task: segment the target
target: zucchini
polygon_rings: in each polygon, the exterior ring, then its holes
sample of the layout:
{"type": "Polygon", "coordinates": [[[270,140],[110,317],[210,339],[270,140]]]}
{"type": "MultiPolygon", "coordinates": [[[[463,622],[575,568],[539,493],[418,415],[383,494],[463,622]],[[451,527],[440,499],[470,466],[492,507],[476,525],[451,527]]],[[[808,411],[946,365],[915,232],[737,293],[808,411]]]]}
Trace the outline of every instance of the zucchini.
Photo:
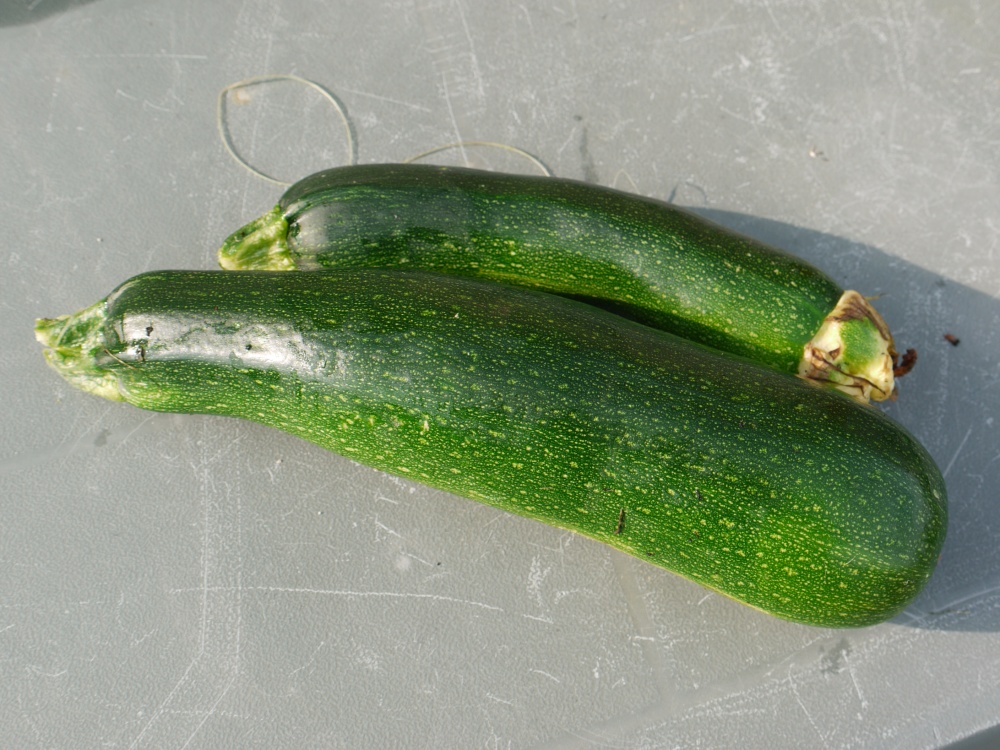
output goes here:
{"type": "Polygon", "coordinates": [[[907,432],[877,410],[836,392],[560,296],[448,275],[381,269],[300,273],[163,271],[139,275],[78,314],[37,321],[36,333],[49,363],[76,388],[155,411],[229,415],[278,428],[371,467],[591,537],[783,619],[837,628],[870,625],[895,615],[919,592],[935,567],[946,529],[946,488],[931,457],[907,432]]]}
{"type": "Polygon", "coordinates": [[[818,269],[785,253],[660,201],[576,181],[416,164],[377,164],[337,168],[311,175],[289,188],[275,208],[231,235],[217,253],[221,267],[233,270],[314,270],[318,268],[397,267],[479,277],[580,298],[689,339],[845,390],[861,401],[890,399],[895,393],[893,340],[883,320],[859,292],[845,291],[818,269]]]}

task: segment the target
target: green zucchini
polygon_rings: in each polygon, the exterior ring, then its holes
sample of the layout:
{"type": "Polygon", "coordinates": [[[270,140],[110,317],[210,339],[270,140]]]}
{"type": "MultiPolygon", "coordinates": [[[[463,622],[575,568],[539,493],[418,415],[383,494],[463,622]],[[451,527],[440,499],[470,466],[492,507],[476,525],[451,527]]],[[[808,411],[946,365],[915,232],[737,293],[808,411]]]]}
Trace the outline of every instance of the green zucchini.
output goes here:
{"type": "Polygon", "coordinates": [[[667,203],[577,181],[416,164],[377,164],[337,168],[311,175],[289,188],[274,209],[232,234],[217,253],[221,267],[234,270],[314,270],[318,268],[398,267],[485,278],[579,298],[689,339],[845,390],[860,400],[891,398],[895,392],[893,340],[883,320],[859,292],[844,291],[818,269],[781,251],[735,233],[667,203]]]}
{"type": "Polygon", "coordinates": [[[920,443],[879,411],[837,392],[559,296],[454,276],[383,269],[302,273],[164,271],[139,275],[78,314],[37,321],[36,333],[49,363],[76,388],[155,411],[232,415],[284,430],[363,464],[599,540],[781,618],[823,627],[865,626],[895,615],[920,591],[935,567],[946,529],[946,494],[941,475],[920,443]]]}

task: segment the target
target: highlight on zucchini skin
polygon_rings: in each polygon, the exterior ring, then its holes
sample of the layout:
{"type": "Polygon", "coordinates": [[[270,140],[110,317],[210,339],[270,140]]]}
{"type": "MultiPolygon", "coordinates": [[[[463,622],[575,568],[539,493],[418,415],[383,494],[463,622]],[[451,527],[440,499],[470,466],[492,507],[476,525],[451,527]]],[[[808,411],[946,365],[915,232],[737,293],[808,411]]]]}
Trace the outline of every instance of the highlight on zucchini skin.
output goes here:
{"type": "Polygon", "coordinates": [[[232,270],[314,270],[320,268],[407,268],[483,278],[579,298],[657,328],[842,390],[863,402],[894,397],[893,361],[896,354],[890,331],[866,299],[856,292],[842,289],[821,271],[793,256],[661,201],[579,181],[420,164],[373,164],[337,168],[310,175],[286,190],[276,207],[231,235],[217,252],[220,266],[232,270]]]}
{"type": "Polygon", "coordinates": [[[393,270],[366,269],[301,273],[164,271],[139,275],[80,313],[37,321],[36,334],[50,363],[70,384],[96,395],[156,411],[226,415],[251,420],[299,436],[365,465],[599,540],[779,618],[828,628],[874,625],[900,612],[924,586],[935,567],[947,526],[947,495],[939,470],[916,440],[881,412],[785,373],[725,354],[560,296],[454,276],[393,270]]]}

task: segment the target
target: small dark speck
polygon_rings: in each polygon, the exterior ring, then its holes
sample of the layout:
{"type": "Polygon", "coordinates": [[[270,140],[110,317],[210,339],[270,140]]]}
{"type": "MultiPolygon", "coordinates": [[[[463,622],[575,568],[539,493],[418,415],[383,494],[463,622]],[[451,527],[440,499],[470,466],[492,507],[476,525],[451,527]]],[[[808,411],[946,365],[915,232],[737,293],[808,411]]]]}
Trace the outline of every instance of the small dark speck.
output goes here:
{"type": "Polygon", "coordinates": [[[952,334],[949,333],[944,334],[944,339],[949,342],[953,346],[958,346],[960,343],[960,339],[952,334]]]}
{"type": "Polygon", "coordinates": [[[154,329],[152,325],[146,327],[145,331],[147,336],[151,335],[154,329]]]}
{"type": "Polygon", "coordinates": [[[252,349],[252,345],[250,344],[246,344],[245,348],[248,352],[249,351],[252,349]]]}

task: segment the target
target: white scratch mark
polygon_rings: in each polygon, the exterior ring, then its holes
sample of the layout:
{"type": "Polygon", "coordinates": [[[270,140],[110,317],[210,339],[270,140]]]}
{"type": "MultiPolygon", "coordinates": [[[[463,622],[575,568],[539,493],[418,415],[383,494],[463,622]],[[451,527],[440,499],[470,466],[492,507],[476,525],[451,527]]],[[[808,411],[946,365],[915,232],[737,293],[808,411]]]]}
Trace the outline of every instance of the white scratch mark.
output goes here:
{"type": "Polygon", "coordinates": [[[524,15],[528,25],[530,33],[533,33],[534,31],[533,25],[529,9],[523,4],[518,4],[517,8],[522,11],[524,15]]]}
{"type": "Polygon", "coordinates": [[[157,59],[180,60],[208,60],[208,55],[173,53],[162,52],[158,53],[101,53],[81,55],[77,59],[99,59],[103,58],[124,59],[157,59]]]}
{"type": "Polygon", "coordinates": [[[147,99],[143,99],[143,107],[149,108],[157,111],[170,113],[176,110],[156,104],[147,99]]]}
{"type": "Polygon", "coordinates": [[[153,420],[157,418],[160,415],[154,414],[139,422],[137,426],[132,429],[120,440],[120,444],[123,445],[134,435],[153,420]]]}
{"type": "Polygon", "coordinates": [[[403,551],[399,555],[408,559],[414,560],[426,566],[431,568],[436,567],[433,563],[412,553],[403,551]]]}
{"type": "Polygon", "coordinates": [[[199,659],[197,657],[190,662],[178,681],[168,694],[130,745],[130,750],[136,748],[160,717],[165,712],[165,708],[186,682],[190,673],[198,663],[199,659]]]}
{"type": "Polygon", "coordinates": [[[189,746],[202,727],[209,718],[214,715],[219,704],[226,695],[234,683],[236,678],[236,673],[235,671],[217,698],[204,714],[200,722],[195,726],[185,742],[180,749],[183,750],[189,746]]]}
{"type": "Polygon", "coordinates": [[[542,675],[552,680],[558,684],[561,684],[561,680],[550,674],[544,671],[536,669],[531,669],[530,672],[542,675]]]}
{"type": "Polygon", "coordinates": [[[397,105],[418,111],[432,113],[433,111],[431,108],[381,95],[359,90],[343,87],[339,90],[359,96],[371,98],[380,101],[397,105]]]}
{"type": "Polygon", "coordinates": [[[471,59],[471,64],[472,74],[476,84],[476,92],[479,99],[485,98],[485,91],[483,83],[483,79],[480,71],[474,45],[461,0],[456,0],[456,4],[459,16],[468,45],[471,59]]]}
{"type": "MultiPolygon", "coordinates": [[[[388,533],[389,535],[394,536],[400,539],[403,539],[402,535],[385,525],[380,522],[377,517],[374,519],[374,523],[377,528],[382,530],[388,533]]],[[[377,533],[375,537],[376,541],[381,541],[381,534],[377,533]]]]}
{"type": "Polygon", "coordinates": [[[716,23],[709,27],[700,30],[694,33],[678,38],[678,43],[684,43],[705,37],[706,36],[730,31],[741,28],[737,25],[720,25],[721,20],[729,14],[728,10],[716,23]]]}
{"type": "Polygon", "coordinates": [[[863,693],[857,680],[849,655],[845,652],[843,657],[847,667],[848,672],[853,684],[861,705],[861,709],[864,710],[868,708],[868,702],[863,693]]]}
{"type": "Polygon", "coordinates": [[[972,428],[970,427],[946,467],[942,473],[942,477],[947,477],[949,472],[963,449],[971,434],[972,428]]]}
{"type": "Polygon", "coordinates": [[[577,126],[573,126],[570,130],[569,134],[567,138],[562,145],[557,148],[556,153],[561,156],[564,150],[576,139],[577,135],[577,126]]]}
{"type": "Polygon", "coordinates": [[[201,718],[191,729],[182,747],[188,747],[228,693],[238,677],[241,653],[242,607],[242,565],[241,506],[240,493],[236,492],[234,504],[232,488],[227,485],[222,493],[217,491],[208,467],[225,456],[239,437],[208,455],[209,440],[201,440],[202,452],[201,461],[191,465],[198,479],[203,515],[201,585],[191,590],[201,595],[201,614],[198,649],[174,686],[160,703],[131,743],[130,748],[160,745],[164,734],[175,736],[179,728],[175,722],[161,720],[177,715],[172,703],[183,693],[207,697],[212,701],[205,710],[196,714],[201,718]],[[230,586],[212,586],[211,580],[225,577],[234,583],[230,586]],[[224,592],[230,596],[212,596],[218,592],[224,592]],[[234,536],[235,543],[228,542],[234,536]]]}
{"type": "Polygon", "coordinates": [[[56,101],[58,97],[59,87],[61,83],[61,78],[56,76],[53,83],[52,93],[49,100],[48,115],[45,130],[46,133],[52,133],[54,129],[54,124],[53,124],[56,101]]]}
{"type": "Polygon", "coordinates": [[[656,637],[657,627],[650,612],[629,556],[622,552],[614,551],[611,555],[612,564],[625,601],[629,618],[634,627],[633,639],[638,645],[643,659],[650,669],[661,700],[666,705],[674,705],[680,698],[677,676],[674,670],[664,657],[664,650],[658,647],[656,637]]]}
{"type": "Polygon", "coordinates": [[[792,665],[790,664],[788,668],[788,673],[787,678],[795,699],[805,714],[809,722],[813,729],[819,737],[824,747],[828,747],[826,740],[801,698],[794,680],[792,676],[792,665]]]}
{"type": "Polygon", "coordinates": [[[554,624],[553,620],[547,617],[535,616],[527,614],[521,614],[524,618],[540,622],[547,624],[554,624]]]}
{"type": "Polygon", "coordinates": [[[326,646],[326,642],[322,640],[312,653],[306,663],[291,671],[287,676],[290,678],[311,665],[315,662],[316,655],[326,646]]]}
{"type": "Polygon", "coordinates": [[[459,128],[452,105],[446,77],[443,72],[441,76],[443,89],[443,94],[455,135],[456,143],[462,156],[463,164],[467,166],[470,164],[467,154],[464,147],[464,143],[459,128]]]}
{"type": "Polygon", "coordinates": [[[527,590],[535,600],[539,608],[544,608],[544,599],[542,594],[542,590],[545,580],[551,572],[551,567],[548,567],[543,570],[539,557],[534,556],[532,560],[528,578],[527,590]]]}
{"type": "Polygon", "coordinates": [[[46,672],[36,665],[29,665],[24,669],[31,673],[42,677],[51,678],[58,678],[67,674],[68,670],[65,669],[57,672],[46,672]]]}
{"type": "MultiPolygon", "coordinates": [[[[964,595],[946,604],[935,611],[932,615],[953,610],[972,601],[984,599],[1000,591],[1000,586],[995,586],[964,595]]],[[[927,616],[917,618],[922,622],[927,616]]]]}
{"type": "Polygon", "coordinates": [[[22,696],[18,693],[18,705],[22,717],[32,732],[38,743],[38,746],[43,748],[48,746],[48,743],[44,742],[43,739],[42,734],[37,724],[32,718],[30,714],[25,710],[24,703],[22,696]]]}
{"type": "MultiPolygon", "coordinates": [[[[300,587],[257,586],[240,588],[240,593],[254,592],[292,594],[303,594],[352,598],[389,598],[427,600],[467,605],[492,611],[503,612],[504,608],[481,602],[442,595],[385,591],[370,591],[315,589],[300,587]]],[[[175,588],[168,590],[168,593],[175,594],[202,592],[202,588],[175,588]]],[[[208,592],[221,592],[232,591],[235,587],[222,587],[209,587],[208,592]]]]}
{"type": "Polygon", "coordinates": [[[775,30],[783,37],[787,38],[789,36],[785,31],[785,25],[780,22],[776,17],[770,2],[766,2],[763,4],[775,30]]]}

